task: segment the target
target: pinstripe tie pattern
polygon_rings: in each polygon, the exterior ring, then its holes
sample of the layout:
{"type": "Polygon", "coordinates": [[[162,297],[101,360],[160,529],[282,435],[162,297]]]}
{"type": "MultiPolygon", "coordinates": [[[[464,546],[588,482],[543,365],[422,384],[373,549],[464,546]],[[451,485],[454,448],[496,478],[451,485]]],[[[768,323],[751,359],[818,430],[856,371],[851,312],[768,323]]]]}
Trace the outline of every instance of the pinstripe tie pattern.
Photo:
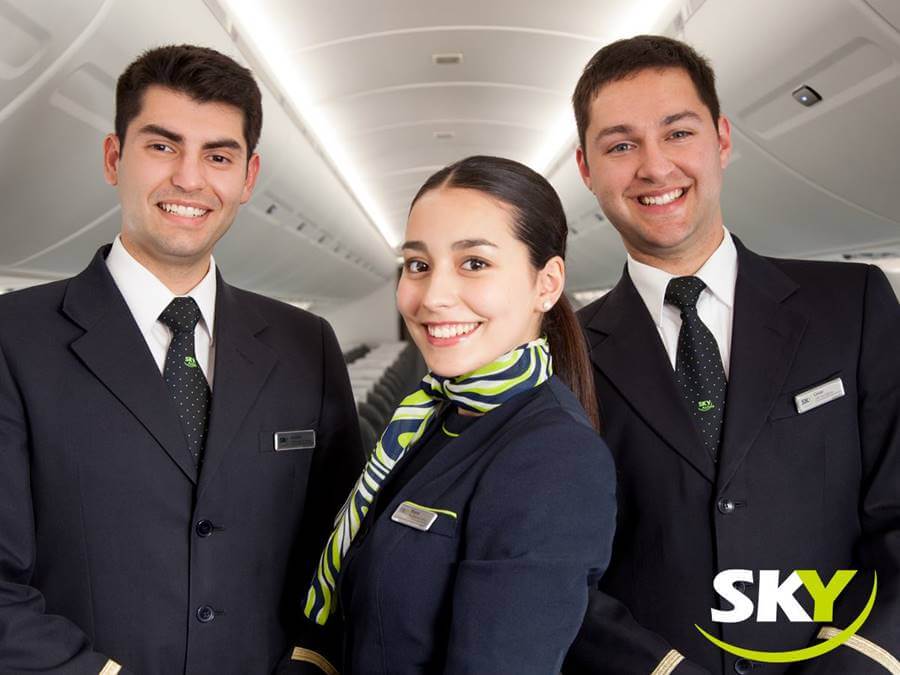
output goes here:
{"type": "Polygon", "coordinates": [[[454,378],[446,378],[429,373],[423,379],[419,388],[401,401],[366,464],[361,475],[335,520],[335,528],[327,541],[308,592],[304,613],[318,624],[324,625],[337,606],[335,594],[343,559],[384,480],[397,463],[423,434],[430,419],[440,402],[449,401],[461,408],[477,413],[487,413],[514,396],[541,384],[552,376],[552,360],[546,338],[540,338],[515,349],[494,361],[468,374],[454,378]]]}

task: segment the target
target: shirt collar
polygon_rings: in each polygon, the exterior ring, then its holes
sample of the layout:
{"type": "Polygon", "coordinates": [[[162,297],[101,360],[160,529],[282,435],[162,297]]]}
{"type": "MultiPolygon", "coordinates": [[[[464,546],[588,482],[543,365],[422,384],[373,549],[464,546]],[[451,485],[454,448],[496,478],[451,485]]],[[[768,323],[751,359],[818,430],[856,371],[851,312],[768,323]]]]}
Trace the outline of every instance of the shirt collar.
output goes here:
{"type": "MultiPolygon", "coordinates": [[[[734,295],[737,273],[737,251],[729,231],[723,227],[724,233],[723,239],[719,246],[694,275],[704,281],[709,291],[729,308],[733,307],[734,295]]],[[[637,261],[628,254],[627,259],[627,270],[632,281],[648,309],[655,324],[660,325],[667,285],[674,275],[652,266],[637,261]]]]}
{"type": "MultiPolygon", "coordinates": [[[[107,268],[124,298],[142,333],[147,334],[158,320],[160,314],[176,296],[154,275],[129,253],[121,242],[121,237],[116,236],[106,260],[107,268]]],[[[209,270],[202,280],[186,294],[195,300],[201,312],[201,320],[200,324],[207,333],[212,344],[214,333],[216,286],[215,261],[211,256],[209,270]]]]}

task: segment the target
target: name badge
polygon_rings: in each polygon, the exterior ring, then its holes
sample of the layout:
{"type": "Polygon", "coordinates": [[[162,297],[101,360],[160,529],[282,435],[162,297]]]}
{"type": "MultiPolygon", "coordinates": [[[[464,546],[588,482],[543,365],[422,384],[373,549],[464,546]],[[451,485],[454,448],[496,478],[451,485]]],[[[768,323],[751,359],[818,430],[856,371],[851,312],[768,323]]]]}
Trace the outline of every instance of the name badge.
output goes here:
{"type": "Polygon", "coordinates": [[[845,392],[841,378],[839,377],[800,393],[794,397],[797,413],[802,414],[833,400],[844,396],[845,392]]]}
{"type": "Polygon", "coordinates": [[[438,517],[437,513],[420,508],[415,506],[409,502],[404,502],[399,505],[391,517],[391,520],[397,523],[408,526],[421,531],[428,531],[438,517]]]}
{"type": "Polygon", "coordinates": [[[302,430],[278,432],[274,433],[274,450],[277,452],[304,449],[316,448],[316,436],[314,428],[309,430],[302,430]]]}

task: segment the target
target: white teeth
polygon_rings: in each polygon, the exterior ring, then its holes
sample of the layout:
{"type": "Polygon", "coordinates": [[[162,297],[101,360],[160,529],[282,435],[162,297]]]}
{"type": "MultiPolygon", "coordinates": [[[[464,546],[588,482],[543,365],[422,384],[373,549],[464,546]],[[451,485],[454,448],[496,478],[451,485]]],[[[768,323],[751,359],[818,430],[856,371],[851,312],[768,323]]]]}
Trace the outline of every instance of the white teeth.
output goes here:
{"type": "Polygon", "coordinates": [[[637,199],[644,205],[664,205],[670,203],[683,195],[684,190],[679,188],[658,196],[642,196],[637,199]]]}
{"type": "Polygon", "coordinates": [[[161,203],[160,207],[167,212],[176,215],[183,217],[189,217],[193,218],[203,216],[209,211],[207,210],[190,206],[168,203],[161,203]]]}
{"type": "Polygon", "coordinates": [[[473,331],[479,324],[477,323],[464,323],[458,324],[427,325],[427,331],[432,337],[443,338],[449,338],[467,334],[473,331]]]}

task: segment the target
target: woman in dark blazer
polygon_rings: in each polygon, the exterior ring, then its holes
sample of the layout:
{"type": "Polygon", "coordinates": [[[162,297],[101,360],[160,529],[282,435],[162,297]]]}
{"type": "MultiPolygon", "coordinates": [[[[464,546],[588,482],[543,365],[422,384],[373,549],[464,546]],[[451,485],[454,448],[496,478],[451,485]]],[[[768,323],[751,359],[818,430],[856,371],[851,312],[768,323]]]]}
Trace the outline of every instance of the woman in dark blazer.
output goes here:
{"type": "Polygon", "coordinates": [[[472,157],[443,169],[428,180],[413,201],[403,247],[404,268],[397,292],[399,309],[430,370],[420,388],[400,404],[340,515],[308,595],[305,613],[319,624],[343,625],[343,655],[316,662],[325,673],[339,660],[342,673],[406,673],[555,674],[577,633],[587,605],[588,591],[608,563],[615,519],[614,468],[608,451],[598,434],[593,382],[581,333],[564,293],[566,221],[558,196],[543,178],[521,164],[493,157],[472,157]]]}

